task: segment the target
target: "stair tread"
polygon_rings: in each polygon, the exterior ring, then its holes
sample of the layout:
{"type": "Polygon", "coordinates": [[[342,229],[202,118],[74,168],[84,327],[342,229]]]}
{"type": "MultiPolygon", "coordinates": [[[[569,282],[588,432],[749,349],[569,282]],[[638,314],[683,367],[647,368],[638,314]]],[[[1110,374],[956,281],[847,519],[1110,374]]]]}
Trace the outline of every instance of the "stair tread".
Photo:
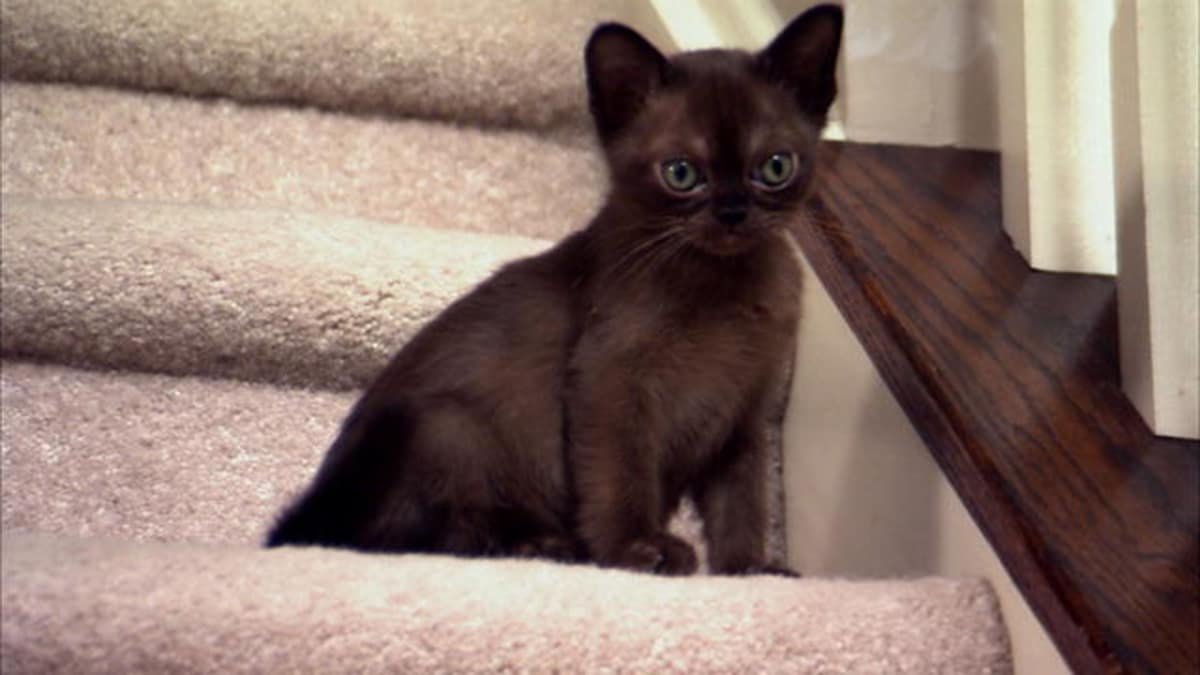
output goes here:
{"type": "Polygon", "coordinates": [[[7,355],[98,367],[210,376],[342,390],[365,386],[404,341],[449,303],[509,260],[546,249],[547,241],[523,237],[450,231],[270,209],[224,209],[160,203],[105,200],[46,200],[6,194],[0,217],[4,246],[0,278],[5,293],[0,308],[0,348],[7,355]]]}
{"type": "Polygon", "coordinates": [[[644,672],[803,672],[1010,673],[1004,629],[992,594],[985,581],[944,579],[872,580],[692,577],[681,579],[537,561],[460,559],[426,555],[367,555],[315,548],[256,549],[238,546],[127,542],[34,535],[5,529],[2,541],[5,663],[16,671],[217,672],[610,672],[617,669],[644,672]]]}
{"type": "Polygon", "coordinates": [[[102,537],[138,541],[181,541],[252,545],[260,541],[284,501],[308,480],[356,396],[354,392],[315,391],[217,379],[78,369],[56,365],[23,362],[6,358],[0,371],[0,389],[4,410],[3,459],[3,530],[19,529],[75,537],[102,537]]]}
{"type": "Polygon", "coordinates": [[[201,204],[222,207],[267,207],[343,215],[440,228],[557,238],[584,225],[602,201],[606,170],[587,132],[557,140],[534,133],[451,125],[439,122],[372,118],[287,106],[257,105],[74,85],[1,82],[0,93],[4,100],[0,140],[0,190],[7,193],[59,198],[105,198],[201,204]]]}
{"type": "Polygon", "coordinates": [[[795,228],[801,247],[884,378],[1069,663],[1081,673],[1118,668],[1187,673],[1200,663],[1195,631],[1200,624],[1200,548],[1196,547],[1200,508],[1200,443],[1154,437],[1120,390],[1115,369],[1115,284],[1111,278],[1030,271],[1000,227],[999,158],[991,152],[828,143],[821,158],[824,172],[810,221],[795,228]]]}
{"type": "Polygon", "coordinates": [[[468,0],[357,0],[335,3],[316,0],[282,3],[265,0],[214,0],[198,5],[183,2],[147,3],[141,0],[111,0],[102,4],[77,0],[48,3],[37,0],[13,0],[0,6],[0,71],[5,79],[68,81],[256,101],[281,101],[347,110],[468,123],[543,129],[586,126],[586,107],[578,63],[588,33],[597,21],[610,17],[612,5],[602,0],[481,3],[468,0]]]}

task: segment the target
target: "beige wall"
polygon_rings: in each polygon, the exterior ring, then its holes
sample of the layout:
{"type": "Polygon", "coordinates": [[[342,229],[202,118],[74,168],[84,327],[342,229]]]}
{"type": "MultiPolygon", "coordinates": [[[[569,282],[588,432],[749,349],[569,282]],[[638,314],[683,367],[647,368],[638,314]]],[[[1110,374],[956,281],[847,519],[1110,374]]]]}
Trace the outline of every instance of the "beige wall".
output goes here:
{"type": "MultiPolygon", "coordinates": [[[[837,135],[857,141],[999,149],[998,93],[997,8],[1006,0],[843,0],[847,25],[840,69],[841,94],[832,111],[837,135]]],[[[650,0],[631,12],[640,24],[667,37],[672,48],[687,49],[720,46],[756,49],[766,44],[787,21],[818,1],[810,0],[650,0]]]]}
{"type": "MultiPolygon", "coordinates": [[[[1006,0],[844,0],[847,20],[843,54],[841,116],[847,138],[857,141],[999,149],[997,7],[1006,0]]],[[[786,20],[815,3],[811,0],[772,0],[777,13],[786,20]]]]}
{"type": "Polygon", "coordinates": [[[806,285],[795,376],[784,434],[787,531],[789,558],[793,565],[810,576],[875,577],[937,575],[985,577],[991,581],[999,596],[1012,641],[1017,674],[1050,675],[1069,672],[1064,662],[891,394],[812,270],[806,270],[806,285]]]}

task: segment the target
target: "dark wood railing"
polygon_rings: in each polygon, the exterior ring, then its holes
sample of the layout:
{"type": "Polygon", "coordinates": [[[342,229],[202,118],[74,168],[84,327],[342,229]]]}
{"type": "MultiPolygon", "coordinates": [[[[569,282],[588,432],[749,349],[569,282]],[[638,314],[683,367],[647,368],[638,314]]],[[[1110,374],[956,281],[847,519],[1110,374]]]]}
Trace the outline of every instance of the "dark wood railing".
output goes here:
{"type": "Polygon", "coordinates": [[[1115,283],[1111,277],[1035,272],[1028,267],[1001,228],[999,160],[992,152],[831,143],[823,149],[821,186],[813,197],[813,218],[795,231],[801,248],[896,397],[1070,666],[1078,672],[1200,673],[1200,443],[1154,437],[1119,387],[1115,283]]]}

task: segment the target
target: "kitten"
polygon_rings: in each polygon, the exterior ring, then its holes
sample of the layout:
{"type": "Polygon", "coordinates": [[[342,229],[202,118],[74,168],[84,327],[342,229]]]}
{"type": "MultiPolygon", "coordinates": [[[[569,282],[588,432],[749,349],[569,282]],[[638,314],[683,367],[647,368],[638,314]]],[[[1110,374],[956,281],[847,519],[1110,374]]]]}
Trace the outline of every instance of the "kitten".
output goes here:
{"type": "Polygon", "coordinates": [[[812,179],[815,147],[835,92],[834,74],[843,17],[838,7],[820,6],[796,18],[766,49],[756,55],[734,50],[708,50],[665,57],[637,33],[617,23],[598,26],[587,44],[585,58],[591,110],[612,177],[609,198],[589,225],[540,255],[513,262],[449,307],[409,341],[357,402],[307,492],[283,513],[266,544],[316,544],[369,550],[539,556],[673,574],[691,574],[698,564],[693,547],[665,531],[668,519],[684,495],[693,497],[702,518],[711,567],[718,574],[765,571],[765,433],[791,363],[800,303],[800,270],[786,239],[812,179]]]}

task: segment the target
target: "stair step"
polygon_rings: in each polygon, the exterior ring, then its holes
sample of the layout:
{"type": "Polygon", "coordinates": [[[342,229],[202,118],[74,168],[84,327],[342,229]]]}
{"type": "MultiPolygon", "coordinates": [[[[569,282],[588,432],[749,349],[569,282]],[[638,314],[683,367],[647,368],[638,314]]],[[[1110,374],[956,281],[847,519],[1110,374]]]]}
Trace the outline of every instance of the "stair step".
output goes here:
{"type": "Polygon", "coordinates": [[[16,672],[463,672],[734,672],[1011,673],[1003,625],[989,587],[980,580],[922,579],[891,581],[700,577],[669,579],[591,567],[516,560],[467,560],[425,555],[368,555],[317,549],[272,549],[184,544],[140,544],[13,533],[5,529],[1,546],[5,666],[16,672]]]}
{"type": "Polygon", "coordinates": [[[179,2],[147,3],[140,0],[111,0],[101,4],[79,0],[49,3],[38,0],[11,0],[0,6],[0,73],[6,79],[77,82],[263,102],[281,101],[343,110],[484,125],[546,129],[586,126],[586,107],[580,63],[585,38],[596,22],[611,17],[612,4],[601,0],[563,2],[544,0],[481,3],[470,0],[357,0],[335,3],[315,1],[280,3],[269,0],[211,0],[200,5],[179,2]]]}
{"type": "Polygon", "coordinates": [[[249,208],[264,207],[332,214],[429,227],[557,238],[586,224],[602,201],[606,172],[587,132],[557,139],[520,131],[491,130],[426,121],[367,118],[312,109],[256,105],[90,87],[2,82],[0,94],[4,101],[0,141],[0,192],[48,198],[126,199],[249,208]]]}
{"type": "Polygon", "coordinates": [[[308,481],[357,395],[353,392],[311,391],[216,379],[84,370],[6,360],[0,370],[0,401],[4,409],[3,448],[3,529],[31,530],[75,537],[95,536],[138,541],[184,541],[252,545],[261,542],[280,507],[308,481]]]}
{"type": "Polygon", "coordinates": [[[0,280],[5,291],[0,309],[0,347],[6,355],[95,367],[210,376],[302,386],[341,389],[363,387],[416,330],[453,300],[507,261],[545,249],[547,242],[523,237],[456,232],[265,209],[223,209],[144,202],[35,199],[6,194],[0,220],[4,246],[0,280]]]}

